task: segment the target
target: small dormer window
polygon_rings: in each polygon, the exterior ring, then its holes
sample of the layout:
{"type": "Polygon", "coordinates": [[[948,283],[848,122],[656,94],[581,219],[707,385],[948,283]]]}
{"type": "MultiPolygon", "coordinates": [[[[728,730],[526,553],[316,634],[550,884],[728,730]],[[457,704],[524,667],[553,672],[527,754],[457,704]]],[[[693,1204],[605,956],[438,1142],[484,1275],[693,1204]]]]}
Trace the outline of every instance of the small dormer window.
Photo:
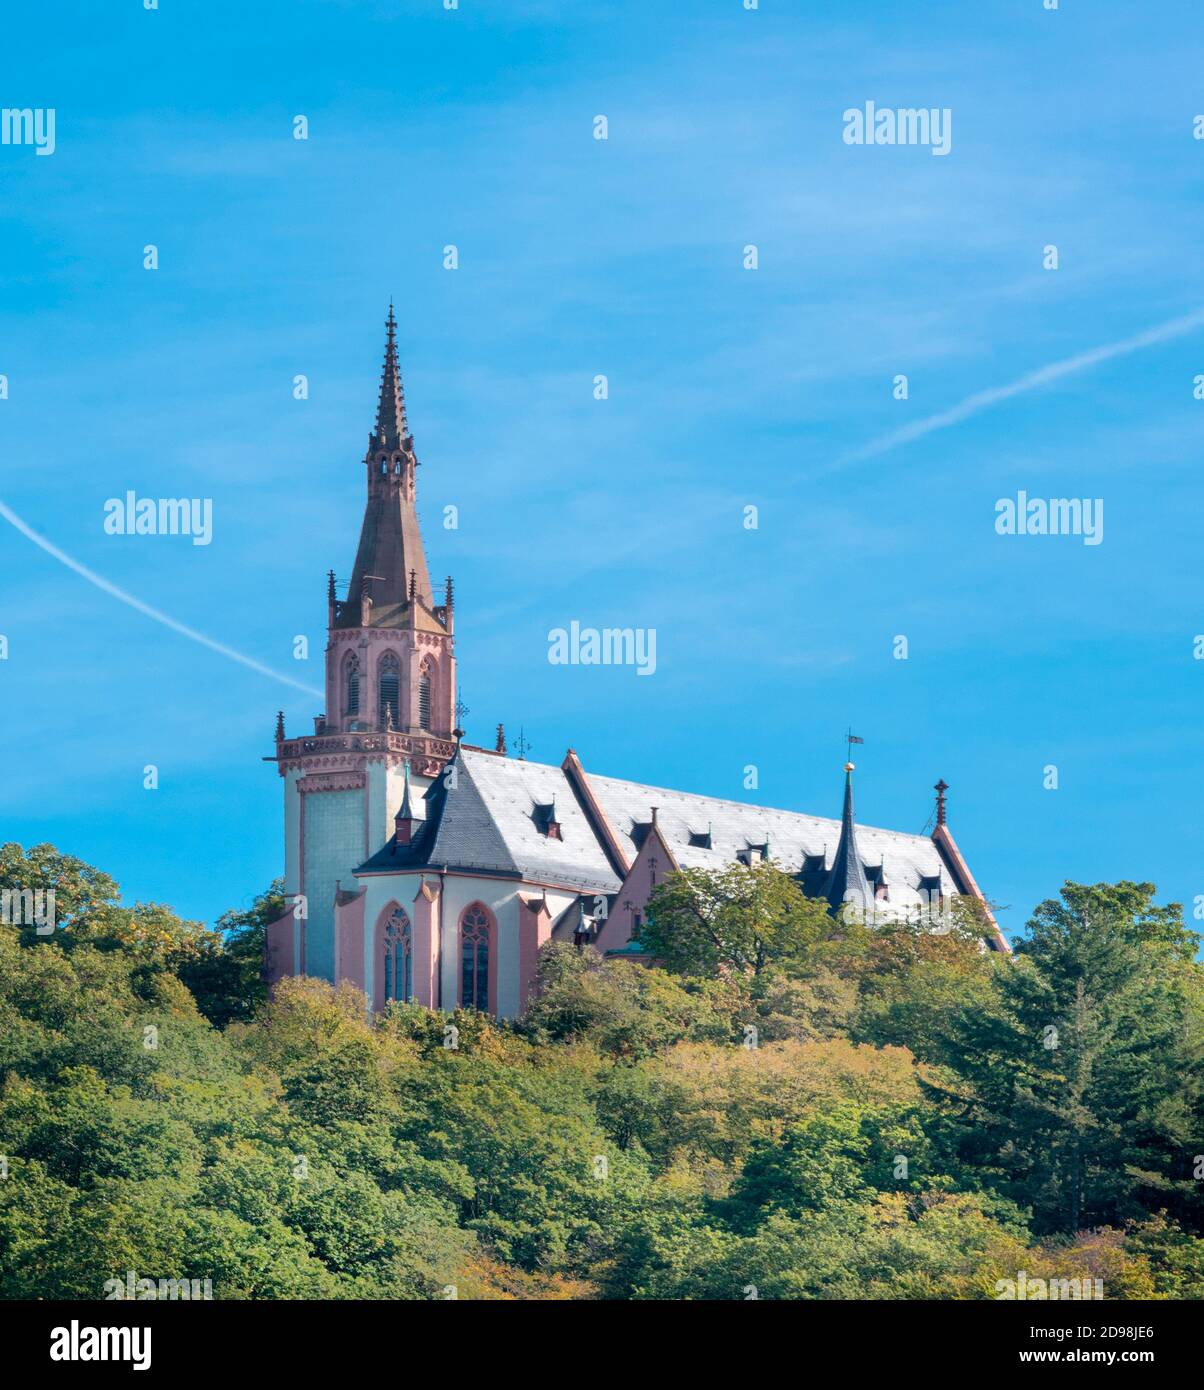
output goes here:
{"type": "Polygon", "coordinates": [[[555,802],[547,803],[537,803],[533,810],[533,818],[538,829],[549,839],[562,840],[561,826],[557,816],[555,802]]]}
{"type": "Polygon", "coordinates": [[[652,821],[633,821],[629,834],[637,850],[642,847],[651,829],[652,821]]]}
{"type": "Polygon", "coordinates": [[[704,832],[694,831],[690,831],[689,836],[689,846],[694,847],[712,849],[712,835],[710,827],[704,832]]]}

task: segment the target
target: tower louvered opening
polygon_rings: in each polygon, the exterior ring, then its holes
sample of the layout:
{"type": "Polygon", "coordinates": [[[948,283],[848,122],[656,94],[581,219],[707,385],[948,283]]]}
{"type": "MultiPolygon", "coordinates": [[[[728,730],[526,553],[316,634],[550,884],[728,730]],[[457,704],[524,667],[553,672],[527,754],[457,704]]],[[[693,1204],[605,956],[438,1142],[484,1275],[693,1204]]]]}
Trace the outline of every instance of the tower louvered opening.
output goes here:
{"type": "Polygon", "coordinates": [[[399,706],[400,673],[396,660],[390,656],[383,661],[379,678],[379,721],[382,727],[392,723],[393,727],[400,727],[399,706]]]}
{"type": "Polygon", "coordinates": [[[419,720],[421,729],[429,731],[431,727],[431,682],[429,669],[424,667],[420,675],[419,688],[419,720]]]}

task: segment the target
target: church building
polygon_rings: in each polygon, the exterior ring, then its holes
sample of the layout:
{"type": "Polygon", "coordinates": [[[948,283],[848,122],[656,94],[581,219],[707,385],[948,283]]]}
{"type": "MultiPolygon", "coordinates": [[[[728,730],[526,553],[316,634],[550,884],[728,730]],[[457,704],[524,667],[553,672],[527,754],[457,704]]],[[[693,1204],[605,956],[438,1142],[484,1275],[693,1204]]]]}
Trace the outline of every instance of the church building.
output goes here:
{"type": "MultiPolygon", "coordinates": [[[[454,593],[449,577],[437,599],[430,580],[416,506],[418,460],[408,424],[391,306],[378,408],[364,461],[367,495],[358,548],[345,597],[340,600],[333,571],[328,578],[325,710],[310,733],[289,737],[278,714],[274,757],[284,788],[286,915],[267,928],[268,981],[298,974],[357,985],[377,1010],[396,999],[438,1008],[473,1007],[509,1019],[521,1014],[536,985],[538,951],[555,938],[611,956],[642,959],[639,929],[656,883],[679,869],[771,861],[837,910],[848,903],[871,919],[940,914],[958,894],[984,899],[946,824],[945,782],[939,782],[932,835],[875,829],[855,822],[851,764],[846,764],[843,812],[837,820],[659,788],[589,772],[571,748],[558,766],[508,756],[501,727],[493,749],[467,744],[457,723],[454,593]]],[[[987,909],[987,948],[1010,949],[987,909]]]]}

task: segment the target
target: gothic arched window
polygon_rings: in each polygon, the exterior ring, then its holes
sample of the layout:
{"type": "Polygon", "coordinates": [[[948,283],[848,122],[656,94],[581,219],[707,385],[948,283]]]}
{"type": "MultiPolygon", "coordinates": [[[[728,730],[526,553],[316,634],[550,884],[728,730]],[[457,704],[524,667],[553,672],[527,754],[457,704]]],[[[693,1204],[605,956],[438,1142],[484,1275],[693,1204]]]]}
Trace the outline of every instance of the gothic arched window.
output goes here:
{"type": "Polygon", "coordinates": [[[400,727],[399,708],[399,688],[400,682],[398,661],[392,653],[387,653],[381,661],[379,680],[379,722],[382,727],[386,726],[391,715],[393,727],[400,727]]]}
{"type": "Polygon", "coordinates": [[[384,928],[383,937],[383,996],[386,1003],[390,1001],[411,1002],[413,993],[412,942],[411,925],[407,915],[402,909],[398,908],[390,916],[384,928]]]}
{"type": "Polygon", "coordinates": [[[429,660],[424,659],[420,672],[419,687],[419,721],[421,729],[429,731],[431,727],[431,666],[429,660]]]}
{"type": "Polygon", "coordinates": [[[474,903],[465,910],[461,918],[461,976],[460,1003],[462,1007],[487,1011],[489,1006],[489,955],[491,943],[491,916],[481,903],[474,903]]]}
{"type": "Polygon", "coordinates": [[[352,653],[346,660],[345,666],[346,712],[349,716],[357,715],[359,710],[360,676],[358,658],[352,653]]]}

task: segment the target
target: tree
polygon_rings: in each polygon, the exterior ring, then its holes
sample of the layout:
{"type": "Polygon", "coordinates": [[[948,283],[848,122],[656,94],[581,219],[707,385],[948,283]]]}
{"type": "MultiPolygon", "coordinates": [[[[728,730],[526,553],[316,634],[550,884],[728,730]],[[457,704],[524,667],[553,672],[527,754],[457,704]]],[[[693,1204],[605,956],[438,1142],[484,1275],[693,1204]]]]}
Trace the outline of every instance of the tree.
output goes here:
{"type": "Polygon", "coordinates": [[[1046,900],[1036,910],[1013,968],[995,972],[990,1008],[963,1008],[948,1031],[945,1054],[956,1080],[931,1089],[953,1121],[958,1153],[978,1169],[980,1178],[1033,1209],[1038,1230],[1066,1232],[1140,1216],[1153,1193],[1175,1193],[1183,1205],[1194,1201],[1189,1170],[1193,1136],[1198,1144],[1202,1083],[1199,1044],[1190,1038],[1191,990],[1190,934],[1183,930],[1178,906],[1155,907],[1152,885],[1123,882],[1116,885],[1064,885],[1060,900],[1046,900]]]}
{"type": "Polygon", "coordinates": [[[209,942],[209,949],[183,964],[179,973],[193,994],[201,1011],[218,1028],[230,1022],[248,1020],[268,997],[263,967],[267,925],[285,915],[283,879],[276,879],[266,890],[256,896],[249,907],[240,911],[232,909],[220,916],[216,927],[221,939],[209,942]]]}
{"type": "Polygon", "coordinates": [[[610,961],[566,943],[548,942],[539,953],[539,990],[522,1022],[522,1031],[533,1040],[575,1041],[589,1039],[610,1057],[627,1060],[645,1056],[684,1039],[726,1041],[732,1039],[734,1014],[740,1002],[739,992],[713,980],[684,980],[630,961],[610,961]]]}
{"type": "Polygon", "coordinates": [[[797,882],[768,861],[753,866],[733,865],[721,870],[682,869],[658,884],[651,895],[640,937],[643,950],[674,972],[712,978],[729,973],[758,975],[770,967],[798,964],[831,927],[826,901],[806,898],[797,882]]]}

